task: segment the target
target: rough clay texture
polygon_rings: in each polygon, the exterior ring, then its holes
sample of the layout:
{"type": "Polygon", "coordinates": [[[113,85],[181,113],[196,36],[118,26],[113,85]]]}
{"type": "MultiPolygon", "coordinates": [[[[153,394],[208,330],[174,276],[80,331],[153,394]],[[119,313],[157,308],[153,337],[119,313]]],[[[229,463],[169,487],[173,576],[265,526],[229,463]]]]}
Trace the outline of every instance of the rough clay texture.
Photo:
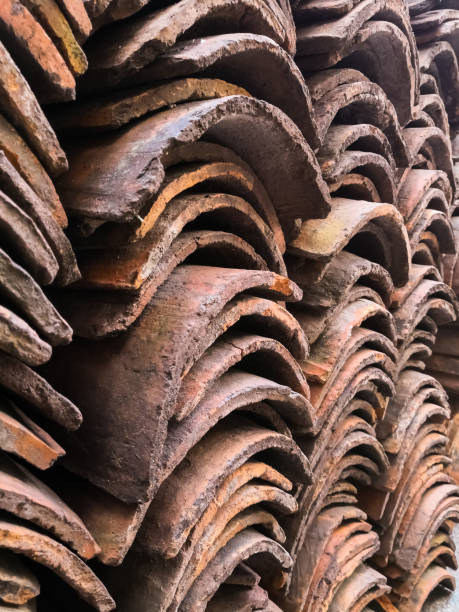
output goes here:
{"type": "Polygon", "coordinates": [[[0,601],[19,610],[129,612],[265,611],[270,612],[410,612],[455,608],[455,596],[445,598],[445,589],[454,590],[456,525],[459,521],[459,358],[456,183],[459,179],[459,12],[449,0],[103,0],[4,0],[0,7],[0,503],[0,601]]]}

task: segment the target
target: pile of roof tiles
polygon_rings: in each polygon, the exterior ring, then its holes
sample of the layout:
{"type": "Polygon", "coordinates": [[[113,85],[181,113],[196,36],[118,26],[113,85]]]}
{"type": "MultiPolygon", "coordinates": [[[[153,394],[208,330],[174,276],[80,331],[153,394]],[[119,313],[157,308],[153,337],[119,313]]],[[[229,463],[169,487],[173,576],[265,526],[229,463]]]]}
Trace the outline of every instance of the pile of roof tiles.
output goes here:
{"type": "Polygon", "coordinates": [[[445,357],[457,314],[455,185],[450,132],[458,118],[459,83],[454,2],[369,0],[4,0],[0,1],[0,232],[1,236],[0,383],[2,389],[0,483],[0,601],[16,610],[74,610],[169,611],[410,612],[419,610],[436,586],[455,587],[447,567],[456,567],[451,531],[459,518],[459,490],[453,479],[450,405],[441,382],[449,383],[445,357]]]}
{"type": "Polygon", "coordinates": [[[42,568],[54,571],[85,600],[100,610],[111,610],[114,604],[105,587],[85,563],[101,550],[83,522],[45,482],[47,469],[66,452],[46,430],[76,430],[80,425],[83,416],[74,404],[55,390],[35,369],[49,360],[56,346],[68,344],[72,338],[72,329],[56,309],[48,294],[50,286],[67,286],[80,278],[74,252],[64,231],[68,218],[53,184],[68,168],[67,158],[43,109],[43,104],[75,99],[75,77],[86,70],[86,57],[80,46],[92,27],[84,11],[75,12],[73,2],[46,2],[5,0],[0,6],[0,288],[1,295],[0,318],[0,595],[1,609],[35,610],[42,568]]]}

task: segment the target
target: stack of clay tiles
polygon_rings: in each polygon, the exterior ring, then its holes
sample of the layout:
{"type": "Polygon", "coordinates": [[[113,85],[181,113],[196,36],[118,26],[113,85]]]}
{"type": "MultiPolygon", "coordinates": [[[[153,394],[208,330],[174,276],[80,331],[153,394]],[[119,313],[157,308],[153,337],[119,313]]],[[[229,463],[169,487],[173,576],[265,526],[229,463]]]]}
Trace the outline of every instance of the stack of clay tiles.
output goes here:
{"type": "MultiPolygon", "coordinates": [[[[384,450],[388,468],[358,489],[358,504],[379,536],[378,550],[367,564],[385,575],[392,591],[368,606],[375,610],[420,610],[431,591],[439,585],[454,586],[446,566],[455,567],[454,547],[449,534],[458,517],[458,490],[448,473],[447,437],[450,414],[447,395],[437,380],[425,373],[425,362],[431,354],[439,325],[450,323],[457,317],[456,298],[449,285],[457,253],[451,217],[454,207],[454,181],[448,123],[454,121],[458,101],[442,81],[455,78],[424,56],[424,48],[418,53],[407,9],[401,2],[363,2],[357,3],[327,3],[299,2],[297,9],[297,63],[305,73],[323,143],[316,155],[333,197],[332,212],[325,220],[304,222],[299,235],[289,245],[302,260],[290,274],[304,290],[303,304],[308,306],[299,319],[310,330],[311,316],[320,326],[311,340],[311,351],[307,369],[315,411],[316,384],[326,385],[330,370],[330,345],[334,345],[339,373],[350,346],[350,364],[364,348],[375,356],[367,362],[383,371],[393,388],[378,389],[383,405],[377,414],[376,435],[384,450]],[[365,269],[352,279],[350,261],[341,264],[339,277],[334,269],[342,248],[372,262],[373,276],[377,265],[389,274],[393,286],[386,301],[380,287],[365,269]],[[379,318],[375,318],[377,301],[368,295],[368,288],[379,295],[379,318]],[[329,21],[324,22],[318,6],[327,4],[329,21]],[[370,337],[376,331],[385,336],[385,344],[370,337]],[[361,296],[374,305],[365,311],[361,296]],[[348,338],[341,336],[348,325],[348,338]],[[330,300],[330,285],[336,297],[330,300]]],[[[354,600],[362,579],[348,578],[337,592],[346,589],[339,606],[360,609],[354,600]]],[[[303,555],[308,555],[308,539],[306,535],[303,555]]],[[[352,369],[343,379],[352,379],[352,369]]]]}
{"type": "MultiPolygon", "coordinates": [[[[426,69],[435,79],[435,84],[444,101],[450,115],[453,164],[453,171],[458,185],[458,157],[459,153],[457,135],[458,103],[459,98],[458,81],[459,41],[459,6],[454,2],[430,1],[432,2],[410,2],[410,9],[412,24],[420,50],[420,58],[426,69]]],[[[459,481],[459,471],[458,400],[459,389],[458,382],[459,370],[457,364],[459,348],[456,348],[458,336],[457,325],[453,323],[439,331],[433,354],[429,361],[428,366],[431,372],[444,386],[448,393],[453,413],[449,436],[450,436],[449,449],[452,456],[452,462],[449,468],[450,473],[459,481]]],[[[451,285],[457,297],[459,293],[458,269],[456,263],[451,261],[451,285]]],[[[452,224],[457,244],[459,240],[459,218],[453,215],[452,224]]]]}
{"type": "MultiPolygon", "coordinates": [[[[0,101],[5,123],[0,185],[5,208],[3,235],[15,237],[4,264],[20,271],[21,291],[8,288],[5,324],[21,329],[21,339],[0,347],[21,371],[0,367],[10,419],[63,456],[46,474],[47,489],[30,473],[17,480],[40,492],[41,515],[30,498],[20,500],[14,532],[0,525],[0,547],[31,556],[12,577],[0,582],[17,588],[29,602],[11,601],[20,610],[31,610],[39,588],[28,572],[36,570],[42,586],[36,609],[51,612],[113,609],[104,583],[121,612],[168,611],[417,612],[437,585],[455,586],[447,568],[456,566],[451,530],[459,518],[459,491],[448,471],[449,402],[441,383],[424,371],[441,325],[453,325],[458,307],[452,285],[456,260],[454,172],[449,131],[457,118],[459,82],[454,46],[454,12],[441,3],[391,0],[195,0],[0,0],[0,39],[7,49],[0,101]],[[53,440],[29,420],[28,405],[41,411],[53,440]],[[56,263],[46,269],[45,246],[56,263]],[[447,17],[429,15],[438,6],[447,17]],[[93,559],[90,571],[79,557],[93,559]]],[[[6,461],[0,475],[13,473],[6,461]]]]}
{"type": "Polygon", "coordinates": [[[86,58],[80,46],[89,33],[91,27],[83,6],[71,1],[53,2],[3,0],[0,4],[0,404],[0,610],[34,611],[40,591],[48,588],[50,576],[54,573],[69,586],[73,598],[79,599],[72,589],[97,610],[108,611],[115,607],[105,588],[85,562],[98,554],[100,548],[82,521],[45,483],[47,470],[66,453],[47,431],[53,430],[75,430],[80,426],[82,414],[74,404],[55,390],[35,369],[51,359],[54,347],[67,344],[72,340],[72,329],[55,308],[48,294],[49,286],[65,286],[79,279],[80,275],[72,247],[64,232],[68,220],[52,181],[68,170],[67,158],[43,110],[47,103],[74,99],[76,79],[86,68],[86,58]]]}
{"type": "MultiPolygon", "coordinates": [[[[445,2],[434,1],[430,2],[409,2],[412,25],[420,51],[420,60],[426,70],[435,79],[431,82],[444,101],[450,120],[453,166],[453,170],[457,189],[458,181],[459,142],[457,132],[458,107],[457,103],[459,99],[458,84],[459,38],[459,7],[455,2],[445,2]]],[[[452,413],[449,430],[448,453],[452,460],[447,470],[459,484],[459,436],[458,429],[459,369],[458,365],[459,351],[457,344],[459,339],[457,322],[452,322],[440,329],[432,354],[427,363],[429,371],[444,387],[448,394],[452,413]]],[[[457,297],[459,293],[459,270],[456,259],[450,260],[448,281],[457,297]]],[[[453,206],[453,215],[451,221],[456,243],[459,244],[459,218],[453,206]]],[[[453,205],[457,207],[457,198],[453,205]]]]}
{"type": "Polygon", "coordinates": [[[72,236],[83,278],[73,288],[53,292],[77,336],[71,345],[59,350],[46,372],[57,387],[81,408],[84,418],[80,432],[66,436],[66,467],[75,477],[56,475],[56,487],[85,522],[101,548],[97,570],[121,610],[283,610],[282,593],[293,566],[287,531],[287,517],[298,511],[300,494],[313,481],[307,454],[317,423],[302,365],[310,354],[306,333],[285,304],[300,300],[302,292],[288,277],[285,260],[286,242],[302,219],[324,216],[330,211],[330,196],[312,148],[319,144],[308,88],[294,62],[295,29],[289,7],[272,2],[202,2],[186,0],[155,13],[151,5],[129,19],[121,19],[115,3],[95,19],[100,28],[85,45],[90,67],[77,86],[77,102],[54,108],[50,119],[65,145],[71,169],[56,182],[70,219],[72,236]]]}
{"type": "MultiPolygon", "coordinates": [[[[433,352],[427,364],[431,374],[440,381],[448,394],[452,413],[449,435],[448,451],[451,456],[451,463],[448,470],[459,484],[459,433],[458,429],[459,421],[459,348],[458,344],[459,338],[458,326],[457,321],[444,326],[439,330],[433,352]]],[[[453,128],[452,135],[453,171],[455,172],[457,185],[457,178],[459,155],[457,135],[453,128]]],[[[457,298],[459,294],[459,268],[456,262],[452,269],[451,285],[457,298]]],[[[459,217],[454,215],[451,220],[456,243],[459,244],[459,217]]],[[[457,212],[452,213],[457,216],[457,212]]]]}

